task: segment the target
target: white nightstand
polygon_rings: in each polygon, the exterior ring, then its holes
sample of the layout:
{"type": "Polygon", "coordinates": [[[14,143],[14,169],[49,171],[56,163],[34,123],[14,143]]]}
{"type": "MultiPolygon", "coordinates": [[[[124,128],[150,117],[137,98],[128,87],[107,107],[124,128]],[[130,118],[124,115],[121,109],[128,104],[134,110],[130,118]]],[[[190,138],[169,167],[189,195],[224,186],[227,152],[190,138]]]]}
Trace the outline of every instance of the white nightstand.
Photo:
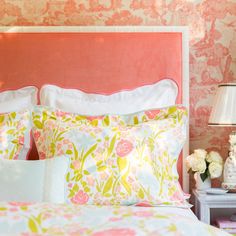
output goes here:
{"type": "Polygon", "coordinates": [[[236,211],[236,193],[227,193],[223,195],[214,195],[206,194],[205,192],[201,191],[193,190],[194,200],[195,209],[195,213],[199,220],[208,224],[210,224],[211,209],[235,209],[235,213],[236,211]]]}

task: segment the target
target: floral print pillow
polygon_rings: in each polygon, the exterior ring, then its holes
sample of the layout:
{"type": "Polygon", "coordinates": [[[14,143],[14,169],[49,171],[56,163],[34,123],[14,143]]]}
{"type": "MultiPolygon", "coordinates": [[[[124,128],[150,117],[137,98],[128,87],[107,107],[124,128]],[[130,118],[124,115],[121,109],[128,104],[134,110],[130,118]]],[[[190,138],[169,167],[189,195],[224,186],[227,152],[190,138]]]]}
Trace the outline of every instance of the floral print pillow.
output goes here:
{"type": "Polygon", "coordinates": [[[96,117],[84,116],[62,112],[46,107],[38,106],[33,113],[33,133],[41,159],[67,154],[70,159],[70,166],[65,178],[67,189],[67,198],[69,202],[76,204],[121,205],[132,205],[137,204],[187,206],[184,195],[178,183],[178,175],[176,165],[178,158],[186,137],[186,132],[187,112],[185,108],[180,106],[175,106],[163,109],[157,110],[146,111],[128,115],[108,115],[96,117]]]}
{"type": "Polygon", "coordinates": [[[27,155],[29,151],[31,146],[30,143],[31,121],[31,112],[29,111],[22,111],[18,112],[15,112],[0,114],[0,159],[18,159],[22,160],[27,159],[27,155]]]}

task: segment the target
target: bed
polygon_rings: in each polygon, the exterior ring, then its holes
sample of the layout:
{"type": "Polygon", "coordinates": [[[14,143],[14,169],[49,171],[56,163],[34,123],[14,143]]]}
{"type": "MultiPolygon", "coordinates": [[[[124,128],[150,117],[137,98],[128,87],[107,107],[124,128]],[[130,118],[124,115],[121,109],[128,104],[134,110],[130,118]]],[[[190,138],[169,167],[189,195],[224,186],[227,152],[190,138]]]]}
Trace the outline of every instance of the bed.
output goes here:
{"type": "Polygon", "coordinates": [[[162,207],[153,208],[147,207],[141,207],[101,206],[81,206],[59,205],[43,203],[30,204],[4,203],[0,203],[1,211],[0,226],[2,235],[26,235],[114,235],[124,236],[143,235],[189,235],[191,231],[191,235],[229,235],[219,230],[201,222],[200,223],[189,209],[181,209],[162,207]]]}
{"type": "MultiPolygon", "coordinates": [[[[27,119],[32,121],[34,138],[37,148],[33,147],[28,157],[30,142],[30,132],[26,127],[21,131],[28,134],[16,144],[16,140],[10,144],[18,147],[25,146],[27,150],[22,149],[12,158],[17,160],[0,160],[0,171],[2,178],[0,185],[3,190],[0,199],[6,199],[0,202],[0,235],[190,235],[228,235],[214,227],[201,223],[192,212],[181,187],[187,194],[189,185],[184,159],[188,154],[188,116],[187,111],[189,103],[188,56],[188,32],[186,27],[1,27],[0,32],[0,79],[1,91],[9,90],[0,94],[0,123],[3,128],[4,122],[14,124],[12,120],[24,117],[21,126],[31,127],[27,119]],[[152,156],[153,150],[167,157],[165,164],[160,158],[155,167],[150,167],[150,161],[146,155],[141,154],[141,145],[146,145],[143,150],[152,156]],[[155,128],[162,132],[158,134],[159,146],[147,138],[155,128]],[[39,96],[41,105],[28,111],[22,111],[18,108],[27,104],[36,105],[39,96]],[[161,185],[160,196],[153,196],[156,187],[161,185]],[[156,172],[161,180],[156,181],[149,172],[156,172]],[[63,195],[65,187],[70,201],[66,203],[63,195]],[[84,145],[85,149],[77,150],[76,142],[84,145]],[[102,196],[93,196],[92,191],[102,192],[102,196]],[[133,147],[138,147],[135,152],[143,161],[137,160],[133,147]],[[84,178],[78,173],[77,168],[82,168],[84,178]],[[171,128],[165,137],[162,130],[171,128]],[[54,161],[54,156],[64,156],[54,161]],[[169,152],[157,151],[167,148],[169,152]],[[90,140],[85,142],[88,132],[90,140]],[[105,132],[105,142],[101,141],[105,132]],[[160,167],[166,168],[168,175],[160,167]],[[29,85],[34,86],[16,90],[29,85]],[[131,195],[137,189],[137,195],[131,195]],[[52,137],[58,137],[54,140],[52,145],[52,137]],[[149,185],[148,190],[142,187],[149,185]],[[170,155],[175,155],[173,161],[170,155]],[[60,128],[61,134],[56,133],[60,128]],[[112,161],[116,156],[117,162],[112,161]],[[137,178],[142,184],[138,185],[137,178]],[[173,150],[167,146],[174,146],[173,150]],[[95,164],[91,166],[91,159],[95,164]],[[158,120],[158,125],[153,121],[158,120]],[[106,152],[100,151],[107,148],[106,152]]],[[[4,132],[12,138],[13,130],[4,132]]],[[[5,141],[1,135],[0,151],[5,141]]],[[[9,156],[7,151],[4,157],[9,156]]]]}

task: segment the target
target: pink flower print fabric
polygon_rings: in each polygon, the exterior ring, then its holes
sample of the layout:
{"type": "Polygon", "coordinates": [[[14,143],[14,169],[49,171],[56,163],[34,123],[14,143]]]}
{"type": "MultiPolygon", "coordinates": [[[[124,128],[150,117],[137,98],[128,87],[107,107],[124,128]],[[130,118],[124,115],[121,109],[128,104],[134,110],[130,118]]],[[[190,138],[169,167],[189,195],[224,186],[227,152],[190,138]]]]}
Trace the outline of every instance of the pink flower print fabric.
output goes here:
{"type": "Polygon", "coordinates": [[[191,216],[187,211],[188,209],[156,207],[113,206],[106,206],[84,205],[60,204],[38,203],[14,203],[0,202],[0,235],[20,235],[24,236],[37,235],[73,235],[110,236],[156,235],[175,236],[179,235],[184,236],[189,236],[190,232],[194,236],[202,235],[207,236],[230,236],[226,232],[201,222],[191,216]]]}
{"type": "Polygon", "coordinates": [[[71,200],[72,203],[76,204],[80,204],[82,205],[87,203],[89,198],[88,194],[84,192],[81,190],[79,190],[74,196],[71,200]]]}
{"type": "Polygon", "coordinates": [[[118,156],[123,157],[127,155],[132,151],[133,147],[132,141],[131,143],[129,140],[123,140],[122,138],[122,140],[118,142],[116,148],[116,152],[118,156]]]}
{"type": "Polygon", "coordinates": [[[118,205],[140,205],[144,204],[153,206],[160,205],[168,205],[186,207],[190,207],[185,200],[185,196],[178,182],[178,176],[176,164],[181,150],[184,144],[186,133],[187,111],[181,106],[175,106],[163,109],[140,112],[128,115],[108,115],[96,117],[82,116],[78,114],[73,114],[61,112],[48,107],[38,106],[33,113],[33,132],[38,150],[41,158],[49,158],[60,155],[67,155],[70,160],[70,164],[65,179],[67,202],[75,204],[118,205]]]}
{"type": "Polygon", "coordinates": [[[26,110],[26,111],[13,112],[9,113],[0,114],[0,158],[3,159],[14,159],[14,160],[18,159],[23,160],[27,159],[27,155],[31,147],[31,139],[30,134],[32,126],[31,123],[31,112],[26,110]]]}

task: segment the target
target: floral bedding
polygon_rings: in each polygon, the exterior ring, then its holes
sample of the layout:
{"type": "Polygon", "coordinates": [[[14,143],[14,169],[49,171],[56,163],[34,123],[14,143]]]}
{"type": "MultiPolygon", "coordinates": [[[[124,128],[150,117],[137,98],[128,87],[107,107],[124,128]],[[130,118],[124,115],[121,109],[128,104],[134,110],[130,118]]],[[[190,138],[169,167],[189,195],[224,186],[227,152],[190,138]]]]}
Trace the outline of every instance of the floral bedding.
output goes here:
{"type": "Polygon", "coordinates": [[[145,207],[123,206],[106,206],[57,204],[39,203],[32,203],[0,202],[0,235],[20,235],[24,236],[35,235],[80,235],[107,236],[109,235],[116,236],[152,235],[158,236],[162,235],[169,236],[169,235],[178,236],[188,235],[195,236],[202,235],[207,236],[230,235],[224,232],[200,222],[186,214],[181,213],[181,209],[174,208],[168,212],[165,211],[165,207],[145,207]]]}
{"type": "Polygon", "coordinates": [[[178,175],[176,166],[178,158],[185,141],[186,137],[187,109],[180,105],[177,105],[156,110],[143,111],[131,114],[121,115],[87,116],[82,116],[78,114],[63,112],[50,107],[42,106],[35,107],[32,115],[33,119],[33,133],[37,148],[41,159],[54,157],[57,155],[68,155],[68,158],[71,162],[65,178],[66,201],[70,203],[79,204],[112,205],[130,205],[146,203],[154,206],[159,205],[188,206],[185,200],[185,196],[178,182],[178,175]]]}
{"type": "Polygon", "coordinates": [[[30,135],[31,127],[31,123],[30,116],[31,118],[31,113],[29,110],[25,110],[25,111],[5,113],[1,114],[0,112],[0,159],[12,159],[16,160],[17,159],[22,160],[27,159],[27,155],[31,145],[30,135]]]}

